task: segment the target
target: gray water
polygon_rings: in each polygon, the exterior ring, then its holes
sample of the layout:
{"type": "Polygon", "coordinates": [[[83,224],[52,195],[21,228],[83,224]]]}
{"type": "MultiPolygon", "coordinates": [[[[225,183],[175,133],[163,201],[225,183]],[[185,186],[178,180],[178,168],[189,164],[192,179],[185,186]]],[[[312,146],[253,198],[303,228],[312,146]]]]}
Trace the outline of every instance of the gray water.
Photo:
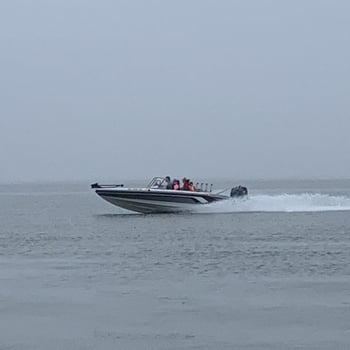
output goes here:
{"type": "MultiPolygon", "coordinates": [[[[244,349],[350,349],[350,181],[333,181],[253,181],[246,183],[251,191],[248,200],[220,203],[191,214],[177,215],[141,215],[128,212],[108,204],[91,192],[86,183],[0,185],[0,349],[244,349]]],[[[218,181],[222,189],[231,182],[218,181]]]]}

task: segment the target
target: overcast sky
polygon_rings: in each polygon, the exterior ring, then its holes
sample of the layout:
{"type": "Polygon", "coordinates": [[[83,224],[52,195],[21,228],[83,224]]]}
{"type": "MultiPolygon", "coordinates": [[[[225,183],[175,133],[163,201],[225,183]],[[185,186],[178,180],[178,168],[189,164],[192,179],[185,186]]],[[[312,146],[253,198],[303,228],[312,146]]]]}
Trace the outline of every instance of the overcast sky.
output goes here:
{"type": "Polygon", "coordinates": [[[160,1],[74,0],[13,0],[0,2],[0,182],[51,180],[148,179],[154,175],[173,175],[194,177],[271,178],[309,178],[350,177],[350,1],[346,0],[270,0],[160,1]]]}

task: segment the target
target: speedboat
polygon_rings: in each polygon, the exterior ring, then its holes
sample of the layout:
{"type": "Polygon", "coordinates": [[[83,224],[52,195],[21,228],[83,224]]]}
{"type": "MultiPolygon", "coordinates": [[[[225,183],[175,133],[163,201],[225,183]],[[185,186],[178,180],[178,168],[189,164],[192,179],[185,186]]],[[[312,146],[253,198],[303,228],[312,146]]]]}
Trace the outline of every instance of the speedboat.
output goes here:
{"type": "Polygon", "coordinates": [[[208,184],[197,184],[195,191],[175,190],[166,188],[167,183],[165,178],[161,177],[154,177],[148,185],[144,188],[128,188],[121,184],[117,185],[104,185],[95,183],[90,186],[101,197],[112,204],[122,208],[137,212],[146,214],[155,213],[172,213],[193,211],[197,206],[207,205],[211,203],[228,199],[232,197],[242,197],[248,194],[247,188],[243,186],[239,186],[232,188],[229,196],[222,193],[226,190],[216,193],[212,192],[212,184],[209,189],[208,184]]]}

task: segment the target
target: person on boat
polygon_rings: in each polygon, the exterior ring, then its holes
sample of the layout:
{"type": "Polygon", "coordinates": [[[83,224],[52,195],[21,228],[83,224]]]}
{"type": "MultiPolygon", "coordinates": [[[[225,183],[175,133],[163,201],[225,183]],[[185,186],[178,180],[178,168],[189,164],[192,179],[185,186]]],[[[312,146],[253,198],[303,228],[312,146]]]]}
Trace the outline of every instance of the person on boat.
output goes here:
{"type": "Polygon", "coordinates": [[[179,190],[180,188],[180,184],[179,180],[175,179],[173,180],[172,189],[175,190],[179,190]]]}
{"type": "Polygon", "coordinates": [[[195,191],[195,187],[192,181],[190,181],[188,186],[189,190],[190,191],[194,192],[195,191]]]}
{"type": "Polygon", "coordinates": [[[172,184],[170,176],[166,176],[165,179],[164,187],[167,189],[172,189],[172,184]]]}
{"type": "Polygon", "coordinates": [[[185,191],[189,191],[190,190],[189,187],[189,179],[188,179],[184,177],[182,180],[183,184],[182,188],[181,189],[185,191]]]}

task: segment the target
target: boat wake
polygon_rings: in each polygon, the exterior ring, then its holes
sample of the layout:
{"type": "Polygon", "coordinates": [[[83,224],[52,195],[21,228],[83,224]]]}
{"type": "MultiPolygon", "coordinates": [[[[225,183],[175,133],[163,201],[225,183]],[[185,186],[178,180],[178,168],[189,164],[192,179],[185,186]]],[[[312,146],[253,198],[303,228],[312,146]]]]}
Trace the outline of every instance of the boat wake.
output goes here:
{"type": "Polygon", "coordinates": [[[346,211],[350,210],[350,197],[340,196],[335,196],[324,194],[315,194],[305,193],[303,194],[291,194],[269,195],[253,195],[246,198],[234,198],[210,204],[200,208],[195,212],[204,213],[219,213],[242,212],[309,212],[332,211],[346,211]]]}

